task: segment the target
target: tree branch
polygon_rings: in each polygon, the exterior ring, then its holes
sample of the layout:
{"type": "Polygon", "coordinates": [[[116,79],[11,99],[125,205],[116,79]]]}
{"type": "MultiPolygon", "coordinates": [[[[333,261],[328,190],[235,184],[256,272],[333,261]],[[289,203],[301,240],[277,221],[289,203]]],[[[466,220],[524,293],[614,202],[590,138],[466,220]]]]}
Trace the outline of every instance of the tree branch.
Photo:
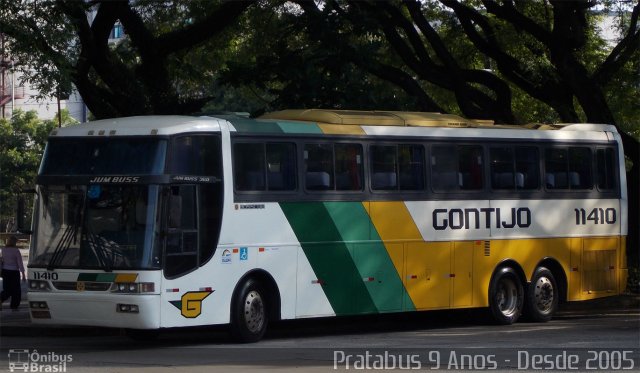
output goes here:
{"type": "Polygon", "coordinates": [[[206,41],[219,33],[234,22],[247,8],[256,2],[256,0],[230,0],[223,3],[220,7],[204,18],[186,27],[165,34],[158,37],[156,41],[158,55],[163,56],[175,53],[179,51],[191,48],[206,41]]]}
{"type": "Polygon", "coordinates": [[[613,75],[623,67],[638,49],[640,45],[640,29],[638,29],[638,21],[640,13],[640,0],[637,5],[633,8],[629,28],[626,35],[624,37],[614,48],[609,55],[593,74],[593,78],[599,85],[603,85],[610,81],[613,75]]]}

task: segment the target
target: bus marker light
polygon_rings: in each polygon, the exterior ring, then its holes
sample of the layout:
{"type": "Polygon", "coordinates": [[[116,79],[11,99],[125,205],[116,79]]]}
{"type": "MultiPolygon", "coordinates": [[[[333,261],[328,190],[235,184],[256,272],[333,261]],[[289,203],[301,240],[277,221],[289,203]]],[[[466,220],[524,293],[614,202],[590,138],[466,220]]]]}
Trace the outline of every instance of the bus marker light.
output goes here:
{"type": "Polygon", "coordinates": [[[319,279],[315,280],[312,280],[311,283],[314,284],[318,284],[323,285],[324,283],[324,281],[319,279]]]}
{"type": "Polygon", "coordinates": [[[211,292],[214,290],[210,287],[202,287],[204,288],[200,288],[199,291],[202,291],[211,292]]]}
{"type": "Polygon", "coordinates": [[[233,253],[238,253],[239,251],[239,249],[237,248],[233,248],[233,253]]]}
{"type": "Polygon", "coordinates": [[[449,277],[451,278],[455,278],[455,274],[450,274],[449,277]]]}
{"type": "Polygon", "coordinates": [[[166,289],[167,294],[168,293],[172,293],[179,292],[179,288],[174,288],[172,289],[166,289]]]}
{"type": "Polygon", "coordinates": [[[264,252],[265,250],[265,248],[264,247],[260,247],[259,250],[259,252],[264,252]]]}
{"type": "Polygon", "coordinates": [[[578,267],[574,267],[573,266],[572,271],[577,272],[578,271],[578,267]]]}
{"type": "Polygon", "coordinates": [[[407,276],[407,279],[416,279],[419,277],[416,275],[411,275],[407,276]]]}
{"type": "Polygon", "coordinates": [[[374,281],[374,277],[366,277],[362,279],[367,282],[371,282],[374,281]]]}
{"type": "Polygon", "coordinates": [[[616,268],[613,266],[609,266],[609,270],[613,270],[616,268]]]}

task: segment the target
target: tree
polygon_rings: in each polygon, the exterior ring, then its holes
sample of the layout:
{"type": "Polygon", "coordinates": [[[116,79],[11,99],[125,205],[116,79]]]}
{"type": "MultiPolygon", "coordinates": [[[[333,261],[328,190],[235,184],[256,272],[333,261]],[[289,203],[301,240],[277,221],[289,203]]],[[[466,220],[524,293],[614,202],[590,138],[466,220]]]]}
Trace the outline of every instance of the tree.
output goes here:
{"type": "Polygon", "coordinates": [[[106,1],[68,1],[16,2],[3,0],[0,15],[0,31],[10,37],[8,48],[21,67],[27,79],[35,83],[44,94],[69,95],[72,83],[78,90],[89,109],[96,118],[102,118],[146,114],[187,114],[198,110],[211,99],[206,88],[192,84],[202,79],[206,61],[191,62],[190,58],[197,58],[201,46],[219,37],[226,38],[225,31],[254,1],[204,1],[160,2],[152,0],[130,2],[126,0],[106,1]],[[107,41],[116,22],[121,22],[127,35],[126,45],[113,48],[107,41]],[[199,68],[186,78],[178,71],[187,71],[192,67],[199,68]]]}
{"type": "MultiPolygon", "coordinates": [[[[34,184],[35,178],[49,133],[58,125],[57,116],[50,120],[40,120],[35,111],[24,112],[16,109],[10,119],[0,118],[0,205],[5,216],[1,216],[1,220],[9,218],[15,210],[17,195],[26,187],[30,187],[34,184]]],[[[65,109],[61,114],[63,127],[77,123],[65,109]]]]}

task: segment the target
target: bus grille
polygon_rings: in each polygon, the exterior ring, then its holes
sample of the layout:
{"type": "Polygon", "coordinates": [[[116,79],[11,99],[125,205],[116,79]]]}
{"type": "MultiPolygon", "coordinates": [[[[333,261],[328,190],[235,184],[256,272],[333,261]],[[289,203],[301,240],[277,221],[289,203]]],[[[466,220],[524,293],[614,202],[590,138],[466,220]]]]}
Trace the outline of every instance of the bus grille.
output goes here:
{"type": "MultiPolygon", "coordinates": [[[[84,287],[81,289],[84,291],[105,291],[109,290],[111,286],[111,282],[84,282],[84,287]]],[[[55,281],[51,284],[58,290],[71,290],[73,291],[80,290],[78,287],[78,282],[73,282],[55,281]]]]}

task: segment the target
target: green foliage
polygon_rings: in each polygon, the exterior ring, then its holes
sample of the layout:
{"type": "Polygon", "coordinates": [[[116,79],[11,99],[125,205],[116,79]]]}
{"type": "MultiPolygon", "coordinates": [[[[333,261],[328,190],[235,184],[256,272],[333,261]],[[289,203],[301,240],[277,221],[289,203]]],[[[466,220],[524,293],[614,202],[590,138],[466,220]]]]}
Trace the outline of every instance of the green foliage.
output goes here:
{"type": "MultiPolygon", "coordinates": [[[[43,120],[38,118],[35,111],[24,112],[17,109],[10,119],[0,118],[0,217],[4,220],[15,213],[15,204],[17,193],[23,189],[33,186],[34,181],[49,133],[58,125],[57,116],[50,120],[43,120]]],[[[77,123],[65,109],[62,113],[62,121],[64,126],[77,123]]]]}

